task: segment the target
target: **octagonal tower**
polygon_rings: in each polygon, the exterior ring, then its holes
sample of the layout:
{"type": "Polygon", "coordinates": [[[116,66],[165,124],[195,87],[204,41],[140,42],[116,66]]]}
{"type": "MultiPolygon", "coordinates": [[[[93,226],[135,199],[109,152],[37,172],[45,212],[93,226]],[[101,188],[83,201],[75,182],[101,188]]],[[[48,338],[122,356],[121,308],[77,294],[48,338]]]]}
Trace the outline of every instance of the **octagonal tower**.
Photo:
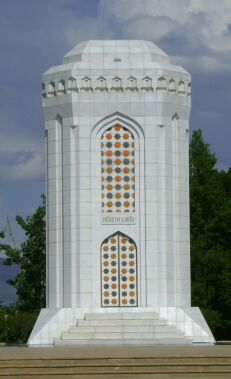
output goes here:
{"type": "MultiPolygon", "coordinates": [[[[185,341],[198,342],[214,342],[213,338],[198,308],[191,308],[190,291],[189,197],[188,153],[189,121],[191,102],[191,79],[189,73],[180,67],[170,64],[168,56],[153,43],[145,41],[105,41],[83,41],[66,55],[62,65],[50,68],[43,76],[42,91],[46,128],[45,126],[47,161],[47,308],[42,310],[29,340],[29,344],[51,344],[77,320],[83,320],[91,314],[100,319],[106,314],[108,318],[146,318],[147,314],[165,321],[167,326],[175,324],[176,330],[184,334],[185,341]]],[[[117,339],[126,344],[126,338],[122,335],[117,339]]],[[[95,338],[88,337],[86,343],[95,338]]],[[[153,336],[152,343],[157,341],[153,336]]]]}

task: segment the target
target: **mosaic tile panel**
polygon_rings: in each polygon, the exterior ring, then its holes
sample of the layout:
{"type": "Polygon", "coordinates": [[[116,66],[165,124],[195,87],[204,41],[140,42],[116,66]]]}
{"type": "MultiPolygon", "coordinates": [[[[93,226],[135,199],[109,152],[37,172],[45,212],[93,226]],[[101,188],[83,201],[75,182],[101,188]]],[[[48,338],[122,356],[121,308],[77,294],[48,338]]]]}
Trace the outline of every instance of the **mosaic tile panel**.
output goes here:
{"type": "Polygon", "coordinates": [[[119,289],[118,285],[119,281],[118,274],[119,263],[118,246],[118,239],[115,235],[105,240],[102,245],[101,250],[102,268],[101,266],[102,280],[102,306],[119,306],[119,289]]]}
{"type": "Polygon", "coordinates": [[[103,241],[101,248],[101,264],[102,286],[102,306],[105,307],[109,306],[110,307],[137,306],[137,255],[135,243],[128,237],[119,232],[103,241]]]}
{"type": "Polygon", "coordinates": [[[117,124],[108,129],[102,134],[101,141],[101,176],[102,212],[108,213],[111,212],[135,212],[135,142],[133,134],[126,128],[117,124]]]}
{"type": "Polygon", "coordinates": [[[137,306],[137,283],[136,285],[137,277],[137,271],[136,246],[134,242],[126,236],[120,234],[118,235],[119,245],[119,253],[120,279],[119,288],[120,286],[120,306],[137,306]]]}

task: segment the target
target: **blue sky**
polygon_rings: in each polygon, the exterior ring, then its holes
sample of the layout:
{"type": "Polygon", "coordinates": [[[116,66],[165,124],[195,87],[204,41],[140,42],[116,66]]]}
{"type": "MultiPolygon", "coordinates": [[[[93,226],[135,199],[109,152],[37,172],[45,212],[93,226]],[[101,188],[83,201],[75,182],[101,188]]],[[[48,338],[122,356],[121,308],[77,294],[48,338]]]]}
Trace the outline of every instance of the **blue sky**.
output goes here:
{"type": "Polygon", "coordinates": [[[27,216],[40,204],[40,196],[44,191],[44,123],[41,105],[41,74],[52,65],[61,64],[63,55],[80,41],[90,39],[147,39],[154,42],[171,56],[172,62],[182,65],[192,74],[192,109],[190,126],[191,130],[201,128],[212,149],[217,155],[219,168],[229,168],[231,159],[230,154],[231,128],[230,124],[231,78],[231,0],[96,0],[0,0],[0,44],[1,48],[0,71],[1,75],[0,98],[1,102],[0,113],[0,228],[6,229],[6,216],[10,218],[17,241],[21,240],[22,236],[14,221],[16,214],[27,216]]]}

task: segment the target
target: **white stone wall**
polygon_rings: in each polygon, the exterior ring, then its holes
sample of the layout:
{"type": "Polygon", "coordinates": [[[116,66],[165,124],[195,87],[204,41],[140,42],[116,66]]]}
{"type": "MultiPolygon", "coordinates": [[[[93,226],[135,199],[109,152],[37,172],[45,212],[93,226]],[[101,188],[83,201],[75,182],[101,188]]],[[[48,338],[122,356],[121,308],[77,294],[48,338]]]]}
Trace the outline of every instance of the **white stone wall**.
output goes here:
{"type": "Polygon", "coordinates": [[[48,308],[96,308],[101,306],[100,292],[100,247],[104,238],[119,230],[129,236],[136,242],[138,250],[138,302],[141,307],[190,306],[190,266],[189,243],[188,178],[188,123],[190,108],[190,97],[188,91],[191,91],[190,76],[183,69],[170,65],[166,56],[156,51],[152,62],[152,52],[132,52],[128,44],[124,48],[124,53],[118,49],[116,57],[120,62],[114,61],[114,47],[105,55],[103,66],[100,52],[83,53],[81,62],[78,54],[66,58],[66,64],[52,68],[43,77],[43,104],[46,122],[47,137],[47,218],[48,308]],[[116,122],[133,129],[138,149],[136,153],[136,179],[136,225],[102,225],[99,206],[100,196],[99,150],[97,142],[101,131],[116,122]]]}

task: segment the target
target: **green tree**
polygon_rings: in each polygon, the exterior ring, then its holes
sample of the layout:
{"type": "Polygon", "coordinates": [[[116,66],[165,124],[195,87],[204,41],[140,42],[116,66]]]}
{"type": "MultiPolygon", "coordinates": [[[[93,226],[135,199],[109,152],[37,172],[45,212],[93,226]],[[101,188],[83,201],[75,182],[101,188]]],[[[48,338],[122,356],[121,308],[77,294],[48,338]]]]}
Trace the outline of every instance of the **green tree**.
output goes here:
{"type": "MultiPolygon", "coordinates": [[[[25,233],[26,241],[21,244],[20,248],[13,247],[8,244],[0,243],[0,251],[4,253],[6,257],[4,264],[7,265],[17,264],[19,267],[19,272],[13,280],[8,281],[8,283],[16,288],[16,292],[18,299],[16,305],[16,309],[23,311],[31,311],[38,310],[45,306],[45,197],[42,195],[42,204],[37,208],[33,214],[25,218],[25,219],[20,216],[16,216],[16,220],[25,233]]],[[[4,233],[0,232],[0,238],[4,239],[4,233]]]]}
{"type": "MultiPolygon", "coordinates": [[[[204,140],[201,129],[193,133],[190,145],[190,195],[191,217],[191,266],[192,288],[192,305],[201,307],[204,314],[214,334],[216,339],[231,339],[231,216],[231,167],[227,172],[216,170],[216,155],[211,153],[209,146],[204,140]]],[[[0,323],[5,325],[3,336],[6,341],[17,342],[25,341],[28,335],[28,331],[36,317],[35,311],[45,306],[45,200],[42,196],[42,205],[30,216],[25,219],[19,216],[15,219],[25,232],[27,239],[18,249],[6,244],[0,244],[0,251],[4,252],[7,258],[5,262],[7,265],[18,264],[20,271],[14,280],[10,281],[11,285],[15,286],[18,298],[15,308],[9,310],[6,318],[4,311],[0,315],[0,323]],[[29,316],[29,326],[19,330],[12,325],[17,324],[19,329],[26,314],[21,312],[26,312],[29,316]]],[[[4,239],[4,233],[0,232],[0,238],[4,239]]]]}
{"type": "Polygon", "coordinates": [[[191,265],[192,287],[192,304],[201,307],[217,340],[231,338],[231,324],[230,320],[231,300],[231,250],[229,241],[231,240],[231,198],[230,194],[231,176],[231,172],[219,171],[215,168],[216,162],[216,156],[210,152],[209,145],[204,141],[201,130],[198,130],[193,133],[190,145],[190,198],[191,220],[191,265]]]}

